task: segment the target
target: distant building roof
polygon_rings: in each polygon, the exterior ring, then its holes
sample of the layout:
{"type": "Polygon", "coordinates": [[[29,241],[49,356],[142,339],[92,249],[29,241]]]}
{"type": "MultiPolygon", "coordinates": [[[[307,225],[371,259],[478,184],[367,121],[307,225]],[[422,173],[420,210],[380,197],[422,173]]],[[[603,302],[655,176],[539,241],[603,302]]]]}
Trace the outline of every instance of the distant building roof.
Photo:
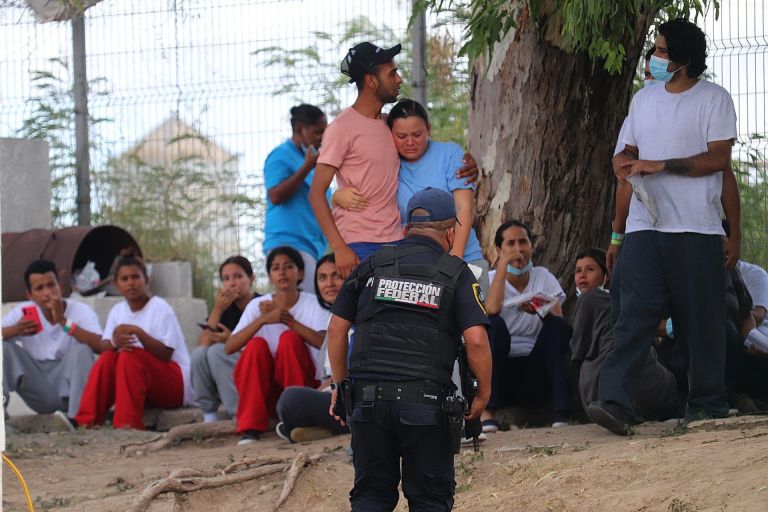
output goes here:
{"type": "Polygon", "coordinates": [[[237,159],[237,157],[218,145],[173,114],[165,121],[147,134],[135,145],[123,153],[119,158],[135,157],[149,166],[167,166],[182,159],[191,158],[197,158],[218,167],[223,167],[227,164],[237,159]]]}

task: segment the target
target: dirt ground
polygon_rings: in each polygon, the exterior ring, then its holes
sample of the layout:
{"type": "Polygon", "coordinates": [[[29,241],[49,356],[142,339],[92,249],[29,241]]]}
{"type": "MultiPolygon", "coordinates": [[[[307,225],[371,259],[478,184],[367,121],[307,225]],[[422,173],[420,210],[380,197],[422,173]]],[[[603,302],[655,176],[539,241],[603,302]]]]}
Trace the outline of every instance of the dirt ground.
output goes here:
{"type": "MultiPolygon", "coordinates": [[[[520,429],[491,435],[478,454],[466,449],[456,459],[456,511],[661,511],[682,512],[705,511],[768,511],[768,416],[747,416],[694,424],[686,431],[664,423],[641,425],[633,437],[617,437],[594,425],[579,425],[558,429],[520,429]]],[[[354,472],[344,448],[349,444],[348,435],[301,445],[287,443],[273,434],[250,446],[238,447],[233,437],[185,442],[164,451],[129,457],[118,452],[121,444],[157,436],[151,433],[105,430],[71,433],[10,435],[6,454],[16,463],[28,483],[38,511],[130,511],[134,500],[148,484],[169,474],[174,469],[188,467],[212,472],[244,457],[291,459],[300,452],[321,457],[304,470],[281,511],[324,511],[349,510],[348,495],[354,472]]],[[[279,473],[240,484],[180,495],[164,494],[153,501],[150,512],[179,512],[272,510],[282,490],[285,474],[279,473]]],[[[27,511],[19,482],[3,465],[3,511],[27,511]]],[[[402,497],[396,510],[408,510],[402,497]]]]}

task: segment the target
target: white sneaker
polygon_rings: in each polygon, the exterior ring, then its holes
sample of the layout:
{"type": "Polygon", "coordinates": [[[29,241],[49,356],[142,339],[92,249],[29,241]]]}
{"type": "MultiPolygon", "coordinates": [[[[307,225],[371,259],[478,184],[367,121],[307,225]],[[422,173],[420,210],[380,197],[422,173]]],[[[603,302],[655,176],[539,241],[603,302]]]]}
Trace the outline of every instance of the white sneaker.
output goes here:
{"type": "MultiPolygon", "coordinates": [[[[466,439],[464,435],[462,433],[461,440],[461,445],[465,445],[464,446],[473,444],[473,440],[472,438],[466,439]]],[[[478,436],[478,442],[483,442],[487,440],[488,436],[484,433],[481,432],[478,436]]]]}
{"type": "Polygon", "coordinates": [[[569,422],[557,421],[555,422],[553,422],[551,426],[553,428],[560,428],[569,426],[569,422]]]}
{"type": "Polygon", "coordinates": [[[58,410],[53,413],[54,418],[58,420],[59,425],[64,427],[66,431],[75,432],[76,428],[72,421],[66,415],[62,410],[58,410]]]}

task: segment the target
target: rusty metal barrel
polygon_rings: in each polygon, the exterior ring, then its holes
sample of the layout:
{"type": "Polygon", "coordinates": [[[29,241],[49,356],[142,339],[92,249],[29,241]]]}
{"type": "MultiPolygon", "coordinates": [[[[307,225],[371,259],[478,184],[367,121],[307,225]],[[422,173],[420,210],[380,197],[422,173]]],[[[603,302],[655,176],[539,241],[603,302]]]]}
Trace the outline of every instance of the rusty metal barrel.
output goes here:
{"type": "Polygon", "coordinates": [[[28,264],[37,259],[48,259],[55,263],[63,296],[68,296],[72,289],[72,276],[84,267],[88,261],[93,261],[102,279],[106,278],[116,256],[124,249],[133,247],[140,256],[142,251],[135,239],[125,230],[115,225],[73,227],[54,230],[38,229],[2,234],[2,302],[22,301],[27,299],[23,275],[28,264]]]}

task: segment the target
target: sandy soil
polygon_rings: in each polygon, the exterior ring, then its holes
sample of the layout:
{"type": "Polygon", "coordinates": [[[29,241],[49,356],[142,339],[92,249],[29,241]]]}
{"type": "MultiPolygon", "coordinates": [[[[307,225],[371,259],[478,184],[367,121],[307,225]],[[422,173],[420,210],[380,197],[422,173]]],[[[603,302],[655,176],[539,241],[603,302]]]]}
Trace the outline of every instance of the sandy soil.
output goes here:
{"type": "MultiPolygon", "coordinates": [[[[702,422],[684,432],[667,423],[640,425],[634,437],[619,438],[594,425],[580,425],[559,429],[524,429],[493,434],[477,454],[468,449],[456,458],[456,511],[661,511],[682,512],[705,511],[768,511],[768,416],[754,416],[702,422]]],[[[120,444],[149,438],[157,434],[106,430],[70,433],[10,435],[7,455],[16,463],[29,484],[37,510],[74,511],[128,511],[137,495],[151,482],[168,475],[173,469],[187,467],[203,470],[219,469],[244,457],[292,459],[299,452],[322,457],[301,473],[296,487],[281,511],[332,511],[349,509],[348,495],[354,471],[344,450],[349,441],[347,436],[301,445],[291,445],[271,434],[252,446],[238,447],[234,438],[190,441],[160,452],[128,457],[119,453],[120,444]]],[[[280,473],[241,484],[180,495],[166,494],[153,501],[151,512],[179,512],[272,510],[282,489],[285,475],[280,473]]],[[[21,489],[13,474],[3,466],[3,511],[27,511],[21,489]]],[[[401,499],[396,510],[407,510],[405,499],[401,499]]]]}

